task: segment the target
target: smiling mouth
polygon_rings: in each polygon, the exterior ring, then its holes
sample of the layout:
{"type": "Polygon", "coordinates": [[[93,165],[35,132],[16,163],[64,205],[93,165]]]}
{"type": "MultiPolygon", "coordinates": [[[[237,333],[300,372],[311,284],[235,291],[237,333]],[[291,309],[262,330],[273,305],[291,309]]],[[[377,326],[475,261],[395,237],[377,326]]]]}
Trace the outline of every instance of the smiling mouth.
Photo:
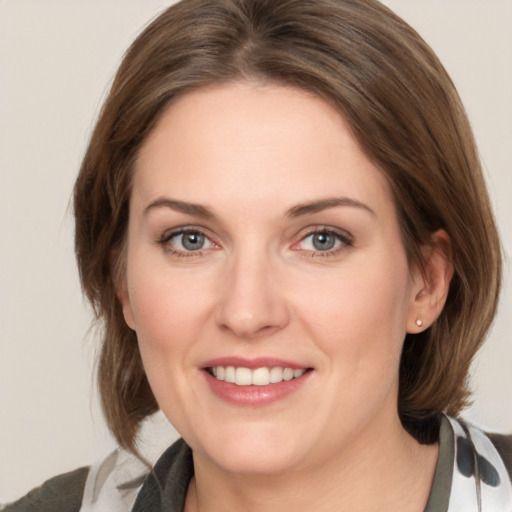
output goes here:
{"type": "Polygon", "coordinates": [[[312,369],[308,368],[294,369],[286,367],[263,367],[252,369],[244,367],[226,366],[216,366],[207,368],[207,372],[217,380],[222,381],[240,386],[266,386],[299,378],[312,369]]]}

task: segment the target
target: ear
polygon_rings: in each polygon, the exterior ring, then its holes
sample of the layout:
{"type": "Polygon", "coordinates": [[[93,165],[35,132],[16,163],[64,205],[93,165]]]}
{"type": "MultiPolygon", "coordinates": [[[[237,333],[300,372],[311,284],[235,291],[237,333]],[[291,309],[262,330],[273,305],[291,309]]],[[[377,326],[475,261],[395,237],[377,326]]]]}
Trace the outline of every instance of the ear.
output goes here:
{"type": "Polygon", "coordinates": [[[417,333],[424,330],[434,323],[440,314],[445,304],[454,270],[451,261],[452,252],[450,236],[443,230],[438,230],[432,234],[430,243],[421,248],[424,264],[423,269],[415,269],[413,289],[407,319],[406,329],[408,333],[417,333]]]}
{"type": "Polygon", "coordinates": [[[123,314],[125,321],[129,328],[135,331],[135,324],[128,291],[127,288],[126,279],[123,279],[121,283],[116,287],[116,292],[118,299],[121,303],[123,314]]]}
{"type": "Polygon", "coordinates": [[[120,251],[113,251],[110,258],[112,275],[115,285],[116,295],[122,307],[123,314],[125,321],[129,328],[135,331],[135,324],[132,311],[131,306],[127,283],[124,249],[120,251]]]}

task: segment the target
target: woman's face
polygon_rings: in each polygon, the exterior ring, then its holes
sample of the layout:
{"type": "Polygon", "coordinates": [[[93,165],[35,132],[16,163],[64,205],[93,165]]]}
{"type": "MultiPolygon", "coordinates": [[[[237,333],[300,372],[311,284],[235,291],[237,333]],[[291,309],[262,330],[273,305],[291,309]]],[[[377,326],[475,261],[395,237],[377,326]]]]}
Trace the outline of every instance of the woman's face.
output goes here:
{"type": "Polygon", "coordinates": [[[126,283],[120,294],[127,324],[136,331],[145,370],[160,408],[194,450],[195,457],[225,470],[255,474],[311,467],[368,440],[385,438],[391,429],[401,429],[397,414],[398,372],[403,339],[416,320],[415,300],[423,281],[409,268],[392,199],[386,180],[360,149],[342,117],[325,102],[301,90],[274,85],[237,83],[208,88],[182,96],[167,110],[141,150],[135,169],[127,242],[126,283]]]}

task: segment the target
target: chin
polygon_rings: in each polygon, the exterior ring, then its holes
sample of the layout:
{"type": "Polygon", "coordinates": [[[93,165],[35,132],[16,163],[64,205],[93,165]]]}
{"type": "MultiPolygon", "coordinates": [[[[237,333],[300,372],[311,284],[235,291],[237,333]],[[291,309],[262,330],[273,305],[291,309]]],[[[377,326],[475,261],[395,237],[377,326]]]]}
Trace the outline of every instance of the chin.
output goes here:
{"type": "Polygon", "coordinates": [[[301,464],[305,456],[305,443],[300,441],[303,436],[287,433],[275,425],[273,429],[246,428],[243,432],[237,428],[237,432],[227,432],[213,439],[205,440],[204,444],[200,443],[190,443],[195,454],[206,458],[225,471],[232,473],[250,475],[269,475],[282,473],[288,471],[301,464]]]}
{"type": "Polygon", "coordinates": [[[296,454],[272,451],[266,451],[255,449],[254,451],[247,447],[242,450],[231,450],[227,449],[222,453],[214,455],[218,455],[213,461],[216,465],[225,471],[234,474],[252,476],[269,476],[281,474],[288,472],[298,467],[300,458],[298,459],[296,454]]]}

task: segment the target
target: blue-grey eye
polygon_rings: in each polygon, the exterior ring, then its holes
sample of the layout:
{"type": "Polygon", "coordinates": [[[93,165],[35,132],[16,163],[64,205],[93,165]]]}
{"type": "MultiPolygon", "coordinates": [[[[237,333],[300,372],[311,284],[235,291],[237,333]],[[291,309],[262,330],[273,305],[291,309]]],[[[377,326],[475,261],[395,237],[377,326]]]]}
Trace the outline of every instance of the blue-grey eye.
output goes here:
{"type": "Polygon", "coordinates": [[[197,251],[203,249],[205,245],[206,238],[202,233],[196,232],[190,231],[192,232],[186,232],[176,236],[181,237],[181,244],[185,250],[190,251],[197,251]]]}
{"type": "Polygon", "coordinates": [[[200,230],[186,229],[177,230],[167,234],[164,234],[159,241],[159,244],[172,254],[175,256],[183,256],[202,255],[204,250],[206,251],[216,247],[210,238],[200,230]]]}
{"type": "Polygon", "coordinates": [[[296,247],[296,249],[303,250],[313,255],[316,253],[321,254],[319,253],[335,254],[338,249],[342,249],[347,246],[351,246],[352,243],[349,237],[334,231],[325,229],[327,230],[319,230],[311,232],[302,239],[296,247]]]}
{"type": "Polygon", "coordinates": [[[333,249],[338,241],[338,238],[334,234],[326,232],[318,232],[320,233],[315,233],[311,235],[312,239],[311,241],[314,248],[319,251],[327,251],[333,249]]]}

